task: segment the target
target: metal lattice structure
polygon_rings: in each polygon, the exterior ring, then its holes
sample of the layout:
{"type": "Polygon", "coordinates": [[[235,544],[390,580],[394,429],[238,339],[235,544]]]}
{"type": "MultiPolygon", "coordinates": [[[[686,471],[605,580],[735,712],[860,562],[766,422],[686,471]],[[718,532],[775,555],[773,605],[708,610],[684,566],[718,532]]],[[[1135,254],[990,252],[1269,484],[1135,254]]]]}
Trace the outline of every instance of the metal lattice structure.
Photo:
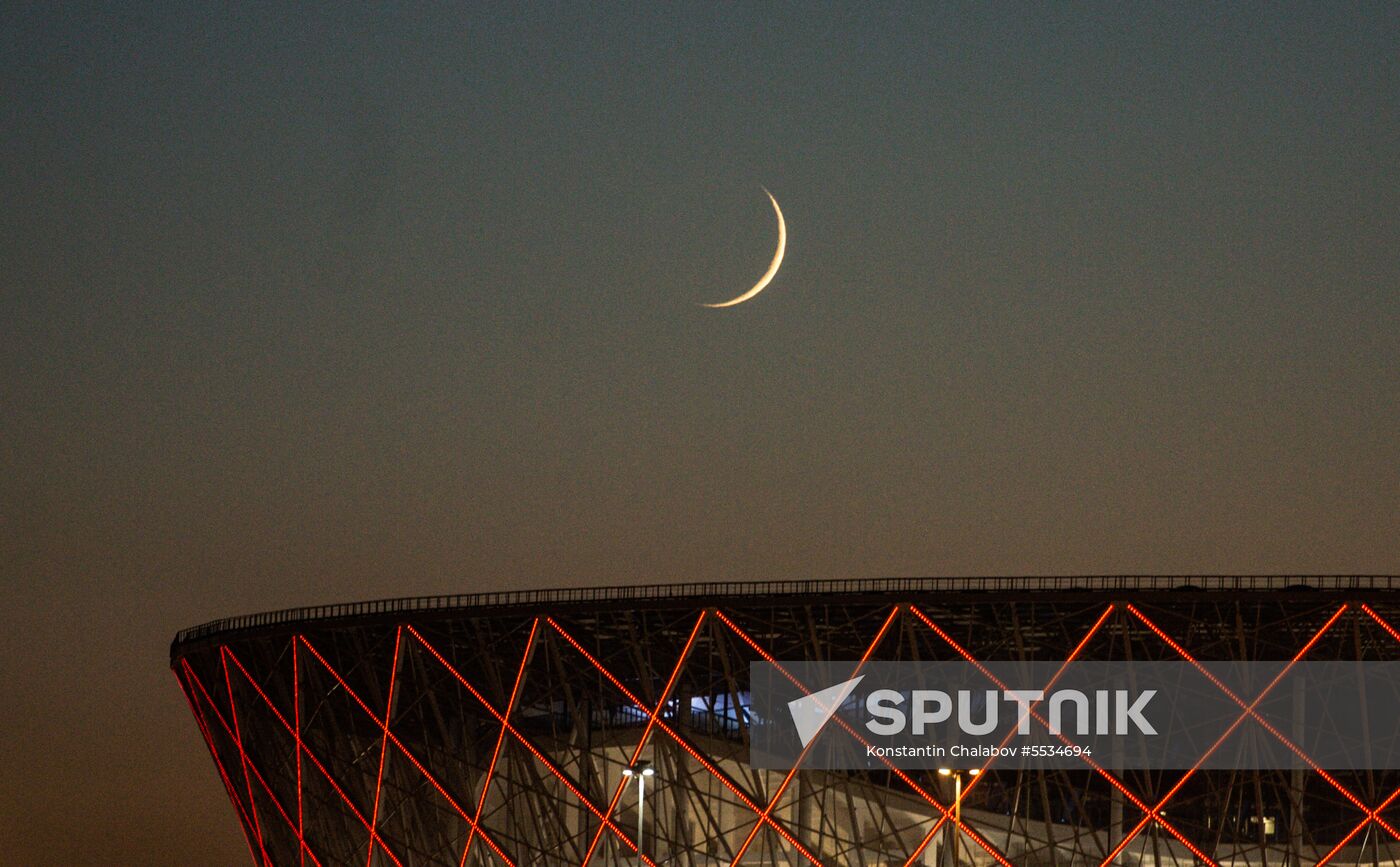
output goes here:
{"type": "MultiPolygon", "coordinates": [[[[758,660],[1400,660],[1400,579],[1384,576],[1192,577],[922,579],[770,584],[680,585],[405,599],[271,613],[207,624],[181,633],[172,646],[172,664],[246,835],[254,865],[453,865],[934,865],[1343,865],[1400,863],[1400,771],[1256,771],[1116,771],[1091,763],[1077,770],[1017,770],[991,762],[963,788],[958,812],[946,779],[931,771],[755,771],[746,765],[748,666],[758,660]],[[621,771],[643,759],[654,766],[639,853],[636,793],[621,771]]],[[[1252,696],[1232,696],[1246,718],[1252,696]]]]}

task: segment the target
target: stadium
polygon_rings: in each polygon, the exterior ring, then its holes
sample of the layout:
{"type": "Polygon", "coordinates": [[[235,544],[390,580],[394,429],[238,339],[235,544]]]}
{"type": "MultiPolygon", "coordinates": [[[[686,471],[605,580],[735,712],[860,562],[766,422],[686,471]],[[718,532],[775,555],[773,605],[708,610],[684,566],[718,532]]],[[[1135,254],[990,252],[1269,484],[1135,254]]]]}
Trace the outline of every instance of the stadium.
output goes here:
{"type": "Polygon", "coordinates": [[[1246,865],[1400,865],[1400,771],[1237,771],[1029,770],[999,763],[938,770],[760,771],[748,766],[749,664],[787,660],[1400,660],[1400,578],[1388,576],[1098,576],[1094,577],[887,579],[850,581],[659,585],[421,597],[298,609],[224,619],[181,631],[171,646],[171,662],[245,835],[254,865],[685,865],[1246,865]]]}

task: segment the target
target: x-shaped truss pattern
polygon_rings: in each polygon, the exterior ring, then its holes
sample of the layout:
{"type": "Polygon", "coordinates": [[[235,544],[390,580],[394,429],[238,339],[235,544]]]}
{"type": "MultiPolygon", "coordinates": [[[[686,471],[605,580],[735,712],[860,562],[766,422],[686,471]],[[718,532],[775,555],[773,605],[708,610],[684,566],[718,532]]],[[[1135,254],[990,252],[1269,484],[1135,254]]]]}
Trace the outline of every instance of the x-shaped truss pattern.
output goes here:
{"type": "Polygon", "coordinates": [[[981,595],[733,600],[673,600],[624,611],[579,607],[527,612],[467,610],[417,619],[308,622],[299,630],[217,636],[180,651],[173,667],[240,820],[254,865],[387,865],[682,864],[936,864],[957,851],[960,863],[1016,865],[1067,864],[1277,864],[1380,863],[1400,856],[1400,776],[1392,772],[1330,773],[1254,711],[1278,680],[1255,695],[1238,695],[1210,676],[1201,659],[1276,659],[1290,667],[1306,659],[1398,659],[1397,605],[1384,595],[1180,593],[1109,599],[1089,593],[1006,598],[981,595]],[[877,772],[756,771],[747,767],[747,672],[752,661],[823,659],[883,660],[1173,659],[1196,665],[1238,708],[1237,726],[1260,726],[1308,766],[1304,771],[1221,772],[1201,769],[1217,742],[1186,772],[1117,772],[1087,759],[1078,771],[1002,769],[989,759],[963,789],[960,819],[939,776],[887,766],[877,772]],[[636,793],[621,770],[646,758],[656,769],[639,853],[636,793]]]}

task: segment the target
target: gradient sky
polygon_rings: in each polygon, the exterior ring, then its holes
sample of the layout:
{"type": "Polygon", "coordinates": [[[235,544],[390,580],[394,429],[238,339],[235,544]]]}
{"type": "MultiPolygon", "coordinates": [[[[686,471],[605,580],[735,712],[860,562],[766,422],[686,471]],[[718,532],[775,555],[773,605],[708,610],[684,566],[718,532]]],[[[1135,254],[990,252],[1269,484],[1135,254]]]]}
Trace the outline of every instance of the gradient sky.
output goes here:
{"type": "Polygon", "coordinates": [[[703,5],[665,9],[538,5],[210,10],[210,4],[119,4],[107,11],[18,2],[0,11],[0,688],[0,859],[13,864],[229,866],[248,859],[233,813],[166,662],[175,630],[226,614],[384,596],[608,583],[1006,573],[1400,572],[1400,7],[1393,3],[1282,5],[703,5]],[[729,311],[696,306],[737,296],[767,267],[777,237],[763,185],[776,195],[789,221],[787,263],[763,295],[729,311]]]}

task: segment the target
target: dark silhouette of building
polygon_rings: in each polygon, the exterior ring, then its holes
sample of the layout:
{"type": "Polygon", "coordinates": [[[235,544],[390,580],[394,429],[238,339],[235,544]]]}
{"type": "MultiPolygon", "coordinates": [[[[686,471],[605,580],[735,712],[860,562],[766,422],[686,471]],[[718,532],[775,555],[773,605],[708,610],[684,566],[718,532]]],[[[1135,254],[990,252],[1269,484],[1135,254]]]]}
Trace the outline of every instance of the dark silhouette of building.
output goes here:
{"type": "Polygon", "coordinates": [[[1097,577],[921,579],[648,586],[413,598],[302,609],[220,620],[179,633],[171,648],[172,666],[203,734],[258,865],[616,865],[809,864],[1221,865],[1390,864],[1400,857],[1400,771],[1205,771],[1018,770],[996,767],[961,781],[960,823],[954,823],[952,779],[928,771],[755,771],[746,766],[748,672],[751,661],[805,659],[956,660],[1400,660],[1400,578],[1373,576],[1103,576],[1097,577]],[[650,762],[639,855],[637,788],[623,770],[650,762]]]}

